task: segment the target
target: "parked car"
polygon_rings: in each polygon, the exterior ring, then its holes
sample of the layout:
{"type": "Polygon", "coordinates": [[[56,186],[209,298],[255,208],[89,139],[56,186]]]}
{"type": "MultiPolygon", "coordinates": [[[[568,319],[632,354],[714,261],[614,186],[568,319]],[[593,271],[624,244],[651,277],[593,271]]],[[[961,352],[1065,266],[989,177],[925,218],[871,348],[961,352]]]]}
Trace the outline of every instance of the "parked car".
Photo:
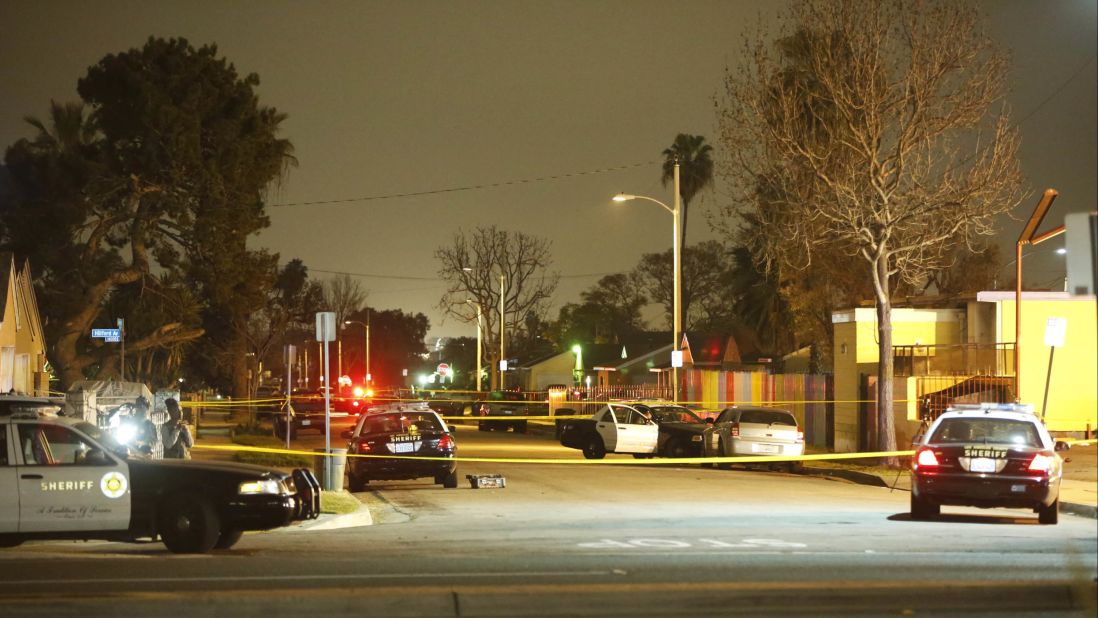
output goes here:
{"type": "Polygon", "coordinates": [[[670,403],[639,403],[634,405],[635,409],[647,414],[659,427],[657,451],[661,456],[670,458],[693,457],[702,457],[706,455],[706,444],[712,431],[712,419],[704,420],[687,407],[670,403]]]}
{"type": "Polygon", "coordinates": [[[372,480],[404,480],[428,477],[447,488],[454,488],[458,485],[455,458],[456,450],[455,436],[442,418],[435,412],[419,404],[389,404],[384,412],[372,410],[359,418],[355,427],[341,434],[348,440],[348,453],[370,457],[348,457],[347,468],[348,488],[352,491],[363,491],[372,480]]]}
{"type": "MultiPolygon", "coordinates": [[[[799,456],[804,454],[804,436],[793,413],[782,409],[758,407],[734,407],[723,409],[714,422],[709,444],[712,455],[723,457],[744,456],[799,456]]],[[[800,462],[784,462],[784,467],[791,472],[801,468],[800,462]]],[[[726,469],[730,464],[718,464],[726,469]]]]}
{"type": "Polygon", "coordinates": [[[1058,523],[1059,497],[1063,461],[1058,452],[1069,449],[1067,442],[1055,442],[1039,418],[1032,413],[1032,406],[1015,404],[954,405],[934,422],[923,437],[916,440],[911,472],[910,514],[913,519],[926,519],[939,514],[942,505],[959,505],[986,508],[1001,507],[1028,508],[1037,513],[1040,524],[1058,523]]]}
{"type": "Polygon", "coordinates": [[[497,390],[490,393],[487,399],[474,403],[475,415],[488,418],[478,421],[478,430],[483,431],[489,431],[497,429],[505,431],[509,428],[516,433],[527,433],[527,417],[531,415],[529,403],[517,399],[522,395],[509,391],[501,391],[497,390]]]}
{"type": "Polygon", "coordinates": [[[102,539],[124,541],[159,537],[168,549],[177,553],[202,553],[214,549],[230,549],[246,531],[275,528],[319,516],[320,485],[308,469],[297,469],[290,473],[258,466],[185,460],[156,460],[134,456],[102,429],[80,418],[61,416],[59,406],[50,400],[0,396],[0,496],[0,547],[11,547],[32,539],[102,539]]]}
{"type": "MultiPolygon", "coordinates": [[[[323,433],[325,425],[325,402],[323,390],[300,392],[295,388],[291,398],[291,412],[287,423],[286,405],[283,401],[271,416],[276,437],[285,439],[288,430],[291,439],[301,430],[313,430],[323,433]]],[[[328,421],[331,427],[342,428],[353,426],[372,399],[364,393],[360,395],[329,395],[329,406],[328,421]]]]}
{"type": "Polygon", "coordinates": [[[461,393],[453,393],[446,391],[435,391],[430,393],[427,399],[428,406],[433,410],[444,416],[463,416],[467,399],[462,397],[461,393]]]}
{"type": "Polygon", "coordinates": [[[660,431],[659,426],[644,413],[634,407],[624,404],[612,403],[605,406],[589,418],[562,420],[560,441],[563,446],[582,450],[584,457],[588,459],[603,459],[607,453],[629,453],[638,458],[647,458],[656,453],[660,431]]]}

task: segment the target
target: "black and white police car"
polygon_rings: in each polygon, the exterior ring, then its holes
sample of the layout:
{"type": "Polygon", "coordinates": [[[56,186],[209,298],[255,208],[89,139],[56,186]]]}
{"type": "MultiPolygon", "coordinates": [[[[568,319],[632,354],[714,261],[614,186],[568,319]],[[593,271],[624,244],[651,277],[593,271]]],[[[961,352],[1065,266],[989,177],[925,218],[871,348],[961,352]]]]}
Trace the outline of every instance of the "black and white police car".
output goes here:
{"type": "Polygon", "coordinates": [[[1040,524],[1056,524],[1058,520],[1059,496],[1063,461],[1057,451],[1068,449],[1067,443],[1054,441],[1029,404],[986,404],[954,405],[935,420],[922,438],[916,440],[911,472],[912,484],[910,511],[912,519],[926,519],[939,514],[942,505],[1026,508],[1037,512],[1040,524]]]}
{"type": "Polygon", "coordinates": [[[61,415],[60,405],[48,399],[0,396],[0,507],[0,547],[12,547],[33,539],[101,539],[129,541],[159,536],[171,552],[197,553],[232,547],[245,531],[270,529],[319,516],[319,485],[310,471],[302,469],[289,473],[257,466],[131,457],[126,448],[93,424],[61,415]]]}

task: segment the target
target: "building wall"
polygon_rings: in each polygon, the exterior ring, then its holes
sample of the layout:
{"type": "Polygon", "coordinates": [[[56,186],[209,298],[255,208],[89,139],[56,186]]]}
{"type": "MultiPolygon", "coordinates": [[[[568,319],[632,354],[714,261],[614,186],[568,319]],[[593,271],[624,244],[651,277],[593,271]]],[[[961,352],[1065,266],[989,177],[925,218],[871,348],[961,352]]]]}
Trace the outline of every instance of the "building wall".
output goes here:
{"type": "MultiPolygon", "coordinates": [[[[834,429],[835,450],[839,452],[853,452],[857,450],[861,428],[864,423],[873,421],[859,418],[864,407],[861,402],[860,383],[861,375],[876,375],[878,371],[879,351],[876,312],[875,308],[858,308],[834,313],[834,394],[835,398],[834,429]]],[[[896,308],[892,310],[893,345],[930,345],[963,343],[967,328],[964,311],[951,309],[924,309],[896,308]]],[[[906,422],[908,412],[907,389],[894,382],[894,408],[898,428],[901,421],[906,422]]],[[[901,447],[906,448],[906,444],[898,443],[901,447]]]]}
{"type": "MultiPolygon", "coordinates": [[[[1056,349],[1052,362],[1052,369],[1045,422],[1051,431],[1064,432],[1083,432],[1089,423],[1090,428],[1098,427],[1098,329],[1098,308],[1094,297],[1066,297],[1061,298],[1023,298],[1022,330],[1019,344],[1021,372],[1018,397],[1021,402],[1032,404],[1040,414],[1049,367],[1050,348],[1043,341],[1049,317],[1066,318],[1067,324],[1064,345],[1056,349]]],[[[998,307],[1001,327],[998,336],[1000,341],[1013,341],[1015,337],[1015,303],[1012,299],[993,301],[998,307]]]]}
{"type": "MultiPolygon", "coordinates": [[[[19,393],[45,395],[48,387],[48,376],[42,371],[45,364],[45,343],[40,330],[33,292],[25,275],[17,277],[13,268],[5,294],[4,320],[0,323],[0,390],[7,392],[13,390],[19,393]]],[[[12,268],[11,262],[0,267],[12,268]]]]}
{"type": "Polygon", "coordinates": [[[563,384],[571,386],[573,382],[573,369],[575,365],[575,356],[570,350],[559,354],[530,367],[524,387],[527,391],[544,391],[551,384],[563,384]]]}

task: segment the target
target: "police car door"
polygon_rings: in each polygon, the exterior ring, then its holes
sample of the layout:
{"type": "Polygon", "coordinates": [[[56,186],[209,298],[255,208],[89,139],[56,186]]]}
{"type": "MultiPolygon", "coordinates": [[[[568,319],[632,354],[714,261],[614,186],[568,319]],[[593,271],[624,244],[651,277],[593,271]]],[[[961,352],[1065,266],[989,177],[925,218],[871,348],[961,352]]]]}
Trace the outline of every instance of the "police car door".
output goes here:
{"type": "Polygon", "coordinates": [[[9,425],[0,423],[0,533],[14,533],[18,531],[19,511],[17,469],[14,463],[14,450],[10,448],[9,425]]]}
{"type": "Polygon", "coordinates": [[[13,424],[18,470],[20,524],[19,532],[96,531],[123,530],[129,528],[130,512],[129,470],[125,461],[68,425],[38,420],[22,420],[13,424]]]}
{"type": "Polygon", "coordinates": [[[603,440],[604,445],[606,452],[616,452],[618,440],[617,425],[614,414],[614,406],[609,406],[602,410],[596,418],[596,430],[603,440]]]}

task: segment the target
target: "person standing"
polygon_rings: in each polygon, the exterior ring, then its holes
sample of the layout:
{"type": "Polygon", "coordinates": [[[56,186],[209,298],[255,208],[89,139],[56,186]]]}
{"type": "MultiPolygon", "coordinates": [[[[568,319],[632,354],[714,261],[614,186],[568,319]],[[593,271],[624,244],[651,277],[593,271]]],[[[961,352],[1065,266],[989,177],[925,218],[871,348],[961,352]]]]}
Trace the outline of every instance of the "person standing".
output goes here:
{"type": "Polygon", "coordinates": [[[190,459],[189,450],[194,444],[189,428],[182,419],[181,411],[178,401],[173,398],[169,398],[165,402],[169,417],[168,421],[161,426],[161,439],[163,446],[163,458],[168,459],[190,459]]]}

